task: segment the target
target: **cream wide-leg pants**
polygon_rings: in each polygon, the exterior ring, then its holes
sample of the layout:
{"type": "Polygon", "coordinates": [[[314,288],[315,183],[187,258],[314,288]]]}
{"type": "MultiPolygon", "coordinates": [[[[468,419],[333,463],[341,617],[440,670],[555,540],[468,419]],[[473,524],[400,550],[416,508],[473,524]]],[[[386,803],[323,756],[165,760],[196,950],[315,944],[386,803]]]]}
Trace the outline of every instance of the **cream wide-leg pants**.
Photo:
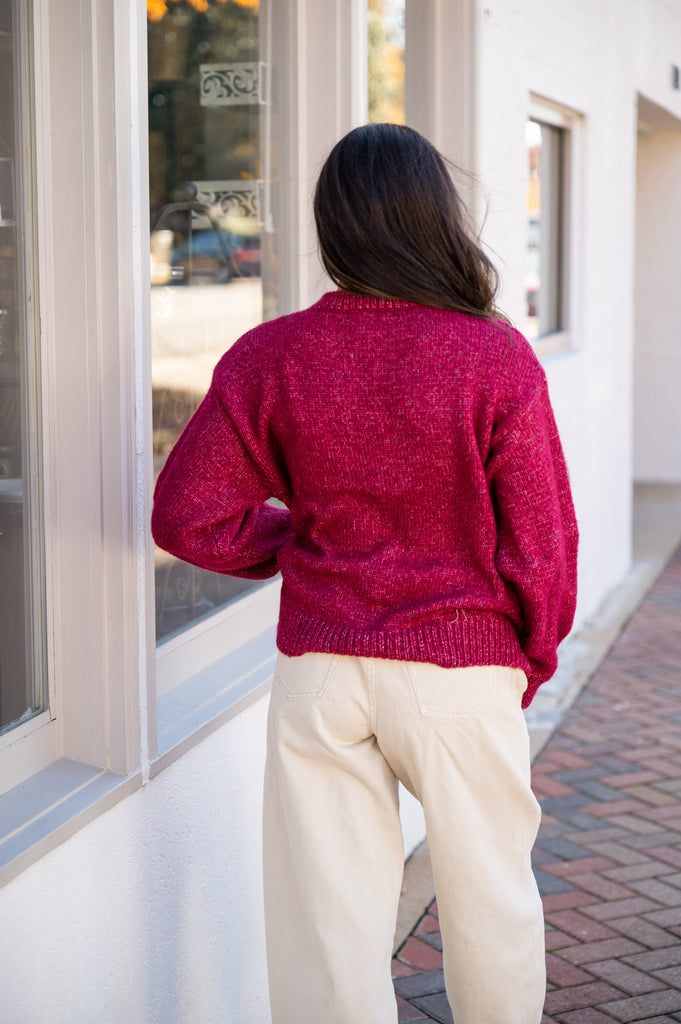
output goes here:
{"type": "Polygon", "coordinates": [[[398,809],[398,779],[421,801],[424,810],[443,941],[446,988],[456,1024],[540,1024],[545,991],[543,910],[529,859],[541,816],[530,786],[528,734],[520,704],[527,679],[521,671],[504,667],[442,668],[429,664],[311,653],[293,658],[279,655],[270,705],[264,812],[265,906],[272,1024],[394,1024],[397,1020],[390,965],[403,868],[403,845],[398,809]]]}

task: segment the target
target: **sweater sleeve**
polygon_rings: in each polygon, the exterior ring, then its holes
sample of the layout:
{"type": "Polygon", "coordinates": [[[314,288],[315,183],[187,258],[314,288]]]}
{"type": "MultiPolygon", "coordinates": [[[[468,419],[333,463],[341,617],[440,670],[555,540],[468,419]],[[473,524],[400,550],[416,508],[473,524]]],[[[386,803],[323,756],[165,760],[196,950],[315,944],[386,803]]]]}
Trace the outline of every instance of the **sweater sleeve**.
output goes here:
{"type": "Polygon", "coordinates": [[[205,569],[248,579],[266,579],[278,573],[277,552],[292,533],[289,510],[273,508],[265,502],[279,490],[266,464],[267,457],[259,458],[247,426],[249,409],[242,409],[236,418],[227,410],[215,376],[211,388],[169,455],[156,484],[152,517],[152,534],[158,545],[178,558],[205,569]],[[244,429],[236,427],[240,420],[244,429]]]}
{"type": "Polygon", "coordinates": [[[523,618],[518,638],[531,667],[522,706],[530,704],[539,686],[553,675],[557,666],[557,647],[569,632],[574,618],[576,598],[578,532],[570,490],[568,474],[545,382],[530,404],[493,443],[487,466],[487,475],[497,523],[496,567],[499,573],[515,589],[523,618]]]}

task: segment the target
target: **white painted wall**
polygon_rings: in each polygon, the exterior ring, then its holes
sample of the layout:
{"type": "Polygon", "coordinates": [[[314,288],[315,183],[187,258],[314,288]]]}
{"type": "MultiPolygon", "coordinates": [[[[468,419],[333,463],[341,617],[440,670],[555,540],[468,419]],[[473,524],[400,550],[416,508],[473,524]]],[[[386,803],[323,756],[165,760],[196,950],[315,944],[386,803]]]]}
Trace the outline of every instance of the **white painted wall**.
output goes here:
{"type": "Polygon", "coordinates": [[[0,958],[0,1019],[8,1024],[221,1024],[265,1024],[269,1019],[265,968],[259,845],[266,702],[261,700],[196,747],[145,786],[77,834],[0,891],[3,954],[0,958]]]}
{"type": "Polygon", "coordinates": [[[681,118],[681,90],[674,90],[672,86],[672,66],[679,66],[681,59],[679,41],[681,37],[681,4],[676,0],[635,0],[631,14],[631,30],[636,39],[636,86],[644,96],[677,118],[681,118]]]}

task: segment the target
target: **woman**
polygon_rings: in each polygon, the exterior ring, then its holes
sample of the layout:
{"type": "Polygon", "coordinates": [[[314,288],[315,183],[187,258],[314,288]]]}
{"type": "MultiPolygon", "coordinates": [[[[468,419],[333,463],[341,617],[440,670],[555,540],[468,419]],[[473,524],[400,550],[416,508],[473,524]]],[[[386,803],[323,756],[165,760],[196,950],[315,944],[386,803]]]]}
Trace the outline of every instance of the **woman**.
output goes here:
{"type": "Polygon", "coordinates": [[[397,1020],[389,965],[403,864],[397,780],[418,797],[424,808],[442,931],[447,992],[457,1024],[540,1024],[545,988],[542,908],[529,861],[540,815],[529,785],[529,745],[522,710],[556,668],[556,648],[571,626],[575,604],[577,534],[568,478],[541,368],[526,340],[495,314],[496,274],[465,222],[463,209],[440,154],[414,130],[394,125],[369,125],[352,131],[335,146],[321,171],[314,204],[322,261],[338,288],[308,309],[261,325],[240,339],[220,361],[207,396],[170,455],[158,481],[153,520],[155,541],[176,556],[208,569],[257,580],[282,573],[277,667],[270,706],[265,794],[265,900],[273,1024],[392,1024],[397,1020]],[[272,496],[284,503],[285,511],[265,503],[272,496]]]}

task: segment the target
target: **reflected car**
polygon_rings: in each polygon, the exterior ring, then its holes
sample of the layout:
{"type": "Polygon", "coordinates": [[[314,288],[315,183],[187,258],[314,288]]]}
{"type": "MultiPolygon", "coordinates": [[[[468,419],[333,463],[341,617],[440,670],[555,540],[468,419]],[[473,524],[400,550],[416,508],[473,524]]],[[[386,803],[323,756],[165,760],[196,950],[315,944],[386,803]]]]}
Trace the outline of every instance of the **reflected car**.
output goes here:
{"type": "Polygon", "coordinates": [[[173,247],[170,256],[170,283],[179,284],[195,283],[224,284],[236,277],[259,277],[261,273],[260,235],[235,234],[222,229],[197,229],[179,245],[173,247]]]}

